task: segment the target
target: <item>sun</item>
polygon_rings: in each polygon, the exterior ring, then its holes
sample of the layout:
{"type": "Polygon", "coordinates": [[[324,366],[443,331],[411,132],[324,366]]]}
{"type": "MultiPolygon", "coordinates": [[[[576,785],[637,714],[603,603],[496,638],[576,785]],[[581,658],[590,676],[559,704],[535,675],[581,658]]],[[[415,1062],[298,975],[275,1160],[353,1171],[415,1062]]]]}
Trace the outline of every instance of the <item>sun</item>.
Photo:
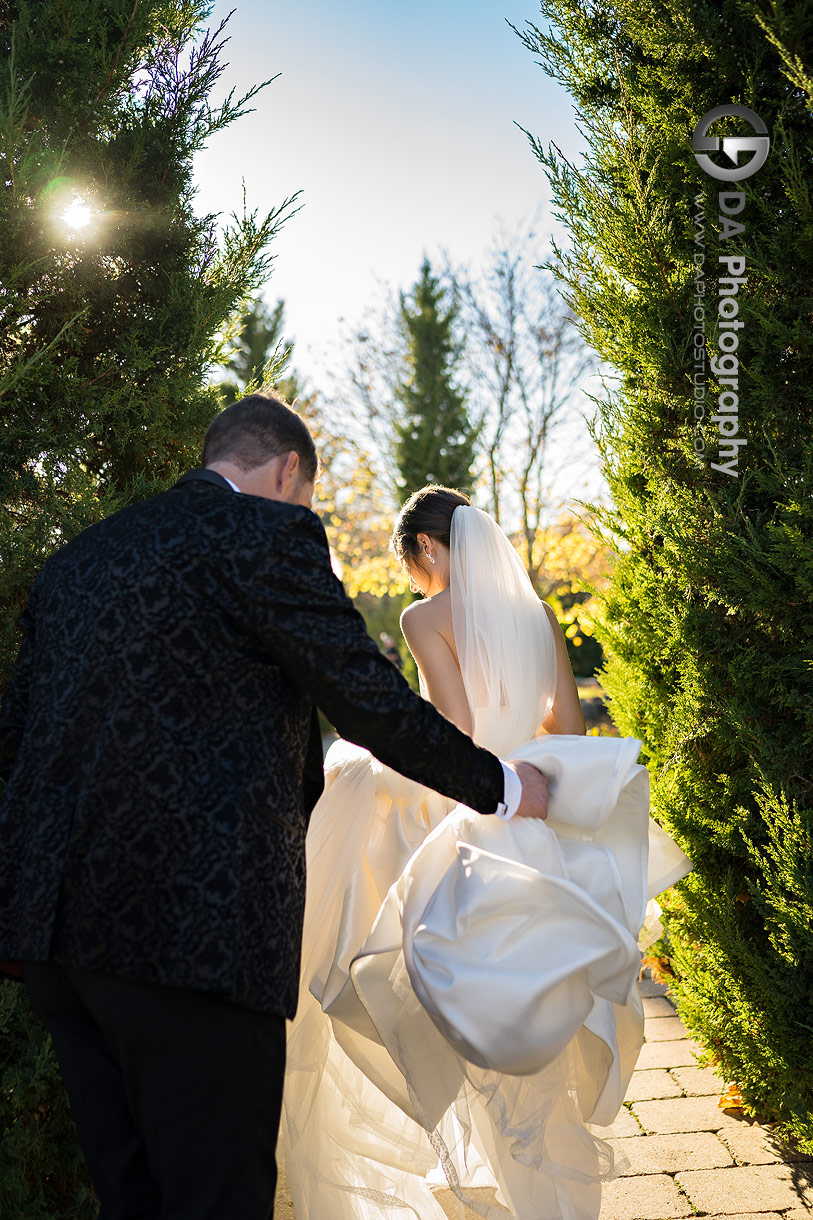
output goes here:
{"type": "Polygon", "coordinates": [[[93,214],[92,210],[84,200],[76,196],[62,215],[62,218],[72,231],[80,230],[86,227],[91,221],[93,214]]]}

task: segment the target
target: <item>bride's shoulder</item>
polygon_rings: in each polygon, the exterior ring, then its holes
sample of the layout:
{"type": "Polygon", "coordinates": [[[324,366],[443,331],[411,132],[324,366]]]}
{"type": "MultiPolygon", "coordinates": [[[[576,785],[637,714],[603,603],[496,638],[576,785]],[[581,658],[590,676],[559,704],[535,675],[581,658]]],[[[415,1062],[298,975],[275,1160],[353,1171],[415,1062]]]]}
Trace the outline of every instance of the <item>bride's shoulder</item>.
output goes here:
{"type": "Polygon", "coordinates": [[[445,634],[451,627],[451,599],[447,589],[434,596],[414,602],[405,608],[400,617],[401,628],[405,636],[411,635],[415,637],[433,631],[445,634]]]}
{"type": "Polygon", "coordinates": [[[551,625],[555,627],[560,627],[559,622],[554,610],[552,608],[547,602],[542,599],[540,599],[541,604],[544,608],[546,614],[551,625]]]}
{"type": "Polygon", "coordinates": [[[452,625],[451,596],[447,589],[429,598],[412,603],[401,614],[401,629],[405,640],[421,671],[431,685],[433,676],[435,683],[439,681],[447,686],[454,681],[454,675],[449,670],[450,661],[457,665],[459,674],[459,663],[452,625]]]}

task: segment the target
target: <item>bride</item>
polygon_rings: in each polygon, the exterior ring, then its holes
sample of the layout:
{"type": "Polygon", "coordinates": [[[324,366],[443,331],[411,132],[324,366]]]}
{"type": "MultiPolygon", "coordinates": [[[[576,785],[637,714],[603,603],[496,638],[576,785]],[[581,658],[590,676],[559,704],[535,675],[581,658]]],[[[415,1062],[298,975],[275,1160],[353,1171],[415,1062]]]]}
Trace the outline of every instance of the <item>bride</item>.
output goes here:
{"type": "Polygon", "coordinates": [[[455,490],[432,486],[413,494],[399,515],[391,545],[423,599],[402,615],[402,630],[419,670],[422,694],[483,747],[534,763],[551,780],[547,820],[483,816],[399,775],[348,741],[335,742],[326,758],[326,788],[312,815],[307,838],[307,891],[299,1004],[288,1038],[282,1133],[286,1169],[297,1220],[446,1220],[436,1192],[445,1188],[475,1215],[491,1220],[597,1220],[603,1182],[624,1168],[598,1130],[617,1116],[643,1040],[643,1016],[636,983],[642,949],[660,933],[654,896],[691,871],[691,862],[648,813],[648,772],[636,762],[641,742],[631,738],[587,737],[561,629],[549,607],[538,599],[515,551],[496,523],[455,490]]]}

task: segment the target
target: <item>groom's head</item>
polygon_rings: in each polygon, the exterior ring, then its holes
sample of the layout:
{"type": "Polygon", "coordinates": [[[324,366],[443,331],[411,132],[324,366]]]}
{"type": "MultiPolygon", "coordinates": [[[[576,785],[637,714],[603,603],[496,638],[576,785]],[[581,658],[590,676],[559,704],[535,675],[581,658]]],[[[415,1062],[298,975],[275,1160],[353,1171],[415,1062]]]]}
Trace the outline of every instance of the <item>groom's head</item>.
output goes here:
{"type": "Polygon", "coordinates": [[[239,486],[242,492],[310,507],[318,471],[318,457],[313,439],[306,425],[296,412],[279,399],[267,394],[256,393],[228,406],[212,421],[204,441],[202,465],[228,477],[239,486]]]}

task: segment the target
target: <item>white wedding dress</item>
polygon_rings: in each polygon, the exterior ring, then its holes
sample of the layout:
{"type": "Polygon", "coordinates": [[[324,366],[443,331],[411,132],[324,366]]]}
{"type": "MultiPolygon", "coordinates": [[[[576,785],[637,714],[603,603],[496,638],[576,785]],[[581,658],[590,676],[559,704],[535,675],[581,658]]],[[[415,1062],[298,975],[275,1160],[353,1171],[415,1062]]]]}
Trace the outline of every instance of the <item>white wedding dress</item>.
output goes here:
{"type": "Polygon", "coordinates": [[[282,1134],[286,1170],[297,1220],[446,1220],[434,1191],[444,1187],[485,1220],[597,1220],[603,1183],[623,1167],[598,1129],[614,1122],[643,1041],[643,1016],[636,982],[642,949],[660,934],[654,897],[690,871],[692,863],[649,815],[648,772],[636,762],[641,743],[633,738],[533,735],[553,704],[556,680],[555,642],[550,625],[513,548],[489,516],[462,506],[452,518],[450,587],[455,638],[477,742],[501,756],[530,761],[551,778],[547,820],[483,816],[395,773],[358,747],[339,740],[327,754],[325,792],[313,812],[307,839],[307,892],[299,1005],[288,1039],[282,1134]]]}

